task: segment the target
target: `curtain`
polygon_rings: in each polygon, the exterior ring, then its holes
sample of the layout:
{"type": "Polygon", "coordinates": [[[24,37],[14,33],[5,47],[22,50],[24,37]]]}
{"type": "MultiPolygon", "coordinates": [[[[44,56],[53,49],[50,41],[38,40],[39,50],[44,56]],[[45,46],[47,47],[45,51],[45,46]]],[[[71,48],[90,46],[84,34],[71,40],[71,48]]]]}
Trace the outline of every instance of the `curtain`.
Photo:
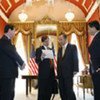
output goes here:
{"type": "Polygon", "coordinates": [[[88,45],[87,40],[86,27],[86,22],[74,22],[76,23],[72,22],[73,23],[61,22],[63,23],[59,23],[58,28],[60,28],[60,31],[64,31],[68,37],[68,41],[72,40],[71,39],[72,32],[73,33],[75,33],[76,34],[79,45],[80,51],[81,49],[81,53],[84,63],[84,64],[88,64],[89,62],[88,56],[88,52],[87,43],[88,45]]]}
{"type": "Polygon", "coordinates": [[[40,25],[44,24],[57,25],[57,34],[58,32],[57,38],[58,40],[58,35],[59,35],[61,31],[63,31],[67,34],[68,38],[68,42],[69,40],[70,42],[72,33],[75,33],[77,37],[78,41],[82,56],[83,59],[85,64],[88,64],[88,54],[87,43],[88,45],[87,41],[86,22],[84,21],[71,22],[61,21],[53,21],[49,18],[44,18],[43,20],[31,23],[12,23],[15,25],[16,31],[16,35],[14,39],[13,40],[16,44],[17,36],[17,35],[20,31],[22,34],[24,43],[25,51],[27,55],[27,60],[28,60],[30,56],[30,52],[32,43],[32,39],[35,39],[36,31],[36,26],[42,24],[40,25]]]}

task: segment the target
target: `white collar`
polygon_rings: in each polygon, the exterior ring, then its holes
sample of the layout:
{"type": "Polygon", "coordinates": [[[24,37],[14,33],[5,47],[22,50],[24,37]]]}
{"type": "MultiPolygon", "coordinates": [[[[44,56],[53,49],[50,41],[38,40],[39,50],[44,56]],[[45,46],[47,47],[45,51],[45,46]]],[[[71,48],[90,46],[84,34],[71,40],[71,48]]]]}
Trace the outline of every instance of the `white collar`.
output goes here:
{"type": "Polygon", "coordinates": [[[12,39],[8,36],[10,35],[5,34],[5,35],[8,39],[12,39]]]}
{"type": "Polygon", "coordinates": [[[47,46],[43,45],[46,50],[47,48],[47,46]]]}
{"type": "Polygon", "coordinates": [[[100,31],[97,31],[94,36],[95,37],[99,32],[100,31]]]}
{"type": "Polygon", "coordinates": [[[68,44],[68,43],[67,41],[64,46],[61,47],[64,48],[62,47],[66,48],[68,44]]]}

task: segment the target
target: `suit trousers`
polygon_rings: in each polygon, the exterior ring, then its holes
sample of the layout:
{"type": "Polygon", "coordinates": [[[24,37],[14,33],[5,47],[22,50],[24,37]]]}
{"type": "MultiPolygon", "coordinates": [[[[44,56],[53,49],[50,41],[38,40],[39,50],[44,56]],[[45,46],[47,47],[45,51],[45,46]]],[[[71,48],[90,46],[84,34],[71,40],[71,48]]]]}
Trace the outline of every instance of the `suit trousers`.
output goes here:
{"type": "Polygon", "coordinates": [[[92,74],[93,85],[94,87],[94,100],[100,100],[100,72],[92,74]]]}
{"type": "Polygon", "coordinates": [[[50,100],[51,96],[51,94],[52,94],[50,90],[51,90],[50,87],[51,89],[50,79],[49,78],[47,79],[39,79],[38,82],[38,100],[50,100]]]}
{"type": "Polygon", "coordinates": [[[0,78],[0,100],[14,100],[14,94],[15,82],[15,78],[0,78]]]}
{"type": "Polygon", "coordinates": [[[75,94],[73,90],[73,78],[68,78],[70,79],[61,77],[59,79],[59,87],[61,100],[76,100],[75,94]]]}

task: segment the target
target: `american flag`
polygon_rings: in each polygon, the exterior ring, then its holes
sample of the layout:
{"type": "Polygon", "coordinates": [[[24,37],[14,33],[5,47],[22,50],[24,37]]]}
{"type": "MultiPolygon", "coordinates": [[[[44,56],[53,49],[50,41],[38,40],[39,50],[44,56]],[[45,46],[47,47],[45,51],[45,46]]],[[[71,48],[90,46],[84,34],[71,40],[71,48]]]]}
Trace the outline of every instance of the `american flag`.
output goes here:
{"type": "Polygon", "coordinates": [[[38,66],[35,60],[35,52],[33,48],[32,49],[29,61],[29,70],[31,74],[31,75],[38,76],[38,66]]]}
{"type": "MultiPolygon", "coordinates": [[[[29,70],[31,74],[31,75],[38,76],[38,66],[35,60],[36,55],[35,57],[35,52],[32,48],[32,50],[29,62],[29,70]]],[[[52,49],[54,57],[54,68],[55,74],[57,77],[57,61],[54,48],[54,44],[52,42],[52,49]]]]}
{"type": "Polygon", "coordinates": [[[57,60],[55,55],[54,57],[54,68],[55,74],[57,77],[57,60]]]}
{"type": "Polygon", "coordinates": [[[57,61],[55,53],[54,45],[52,41],[52,49],[54,57],[54,68],[55,74],[57,77],[57,61]]]}

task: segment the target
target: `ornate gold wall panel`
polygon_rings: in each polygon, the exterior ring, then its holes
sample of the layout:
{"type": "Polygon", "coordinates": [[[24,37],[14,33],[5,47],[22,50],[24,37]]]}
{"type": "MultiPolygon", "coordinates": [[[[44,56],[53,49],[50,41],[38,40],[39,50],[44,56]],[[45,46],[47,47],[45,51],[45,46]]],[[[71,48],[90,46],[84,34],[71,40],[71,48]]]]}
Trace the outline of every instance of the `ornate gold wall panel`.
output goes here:
{"type": "MultiPolygon", "coordinates": [[[[32,42],[33,39],[35,44],[35,41],[37,37],[36,29],[37,25],[45,25],[43,24],[48,25],[56,25],[57,27],[57,31],[53,32],[51,31],[46,31],[46,33],[49,32],[49,36],[51,33],[51,35],[55,35],[55,32],[57,33],[56,35],[58,40],[58,35],[61,34],[59,33],[63,31],[64,32],[68,35],[68,38],[70,38],[71,34],[74,33],[77,35],[78,40],[81,52],[83,59],[86,64],[88,63],[88,57],[87,42],[86,27],[86,22],[84,21],[68,22],[64,21],[55,21],[51,19],[46,16],[46,18],[45,16],[42,20],[34,22],[26,23],[12,23],[15,25],[16,29],[16,34],[19,34],[17,33],[22,32],[22,34],[28,36],[28,41],[27,39],[28,44],[28,48],[27,52],[28,50],[27,55],[28,55],[27,57],[29,58],[31,48],[32,42]]],[[[41,32],[40,35],[41,33],[40,37],[44,32],[41,32]]]]}

